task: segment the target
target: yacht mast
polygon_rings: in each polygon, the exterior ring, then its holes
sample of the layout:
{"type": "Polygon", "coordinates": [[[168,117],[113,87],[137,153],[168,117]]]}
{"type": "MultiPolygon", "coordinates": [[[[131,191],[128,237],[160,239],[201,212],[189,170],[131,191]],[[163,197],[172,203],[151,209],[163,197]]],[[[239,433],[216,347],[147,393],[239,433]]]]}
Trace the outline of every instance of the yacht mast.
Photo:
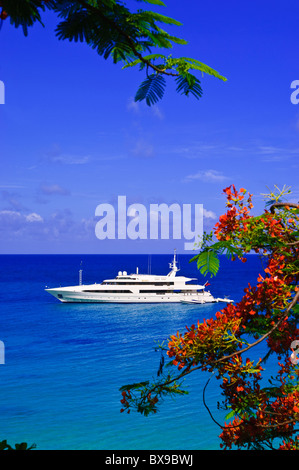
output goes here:
{"type": "Polygon", "coordinates": [[[171,263],[169,263],[169,268],[170,266],[171,270],[167,276],[172,277],[174,277],[175,276],[177,271],[179,271],[179,270],[177,266],[176,253],[176,249],[174,249],[174,255],[173,262],[171,263]]]}
{"type": "Polygon", "coordinates": [[[79,271],[79,284],[81,287],[82,283],[82,271],[83,273],[82,266],[82,262],[81,260],[80,267],[81,269],[79,271]]]}

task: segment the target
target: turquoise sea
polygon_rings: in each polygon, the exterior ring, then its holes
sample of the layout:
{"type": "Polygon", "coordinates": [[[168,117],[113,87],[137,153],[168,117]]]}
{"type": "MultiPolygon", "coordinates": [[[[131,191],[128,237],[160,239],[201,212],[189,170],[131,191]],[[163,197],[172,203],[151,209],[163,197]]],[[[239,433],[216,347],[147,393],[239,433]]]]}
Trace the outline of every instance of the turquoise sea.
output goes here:
{"type": "MultiPolygon", "coordinates": [[[[134,273],[138,265],[140,273],[148,272],[148,255],[0,255],[0,290],[1,294],[0,339],[5,344],[5,364],[0,364],[0,440],[6,439],[12,445],[20,442],[35,443],[38,449],[62,450],[66,449],[85,450],[99,449],[110,450],[185,450],[219,449],[219,428],[211,419],[202,402],[203,387],[210,375],[194,372],[184,383],[190,394],[165,401],[156,415],[145,417],[135,413],[120,413],[121,406],[119,389],[122,385],[155,377],[159,366],[160,354],[154,351],[155,341],[163,341],[186,326],[213,315],[226,304],[188,305],[171,305],[63,304],[45,292],[43,288],[78,284],[78,270],[83,268],[83,283],[92,283],[116,276],[119,269],[134,273]]],[[[254,283],[261,266],[258,256],[249,256],[247,263],[230,262],[225,258],[221,259],[220,273],[209,281],[212,294],[221,297],[228,295],[236,301],[240,299],[248,282],[254,283]]],[[[225,412],[216,405],[222,399],[217,379],[212,379],[207,389],[206,401],[216,420],[222,422],[225,412]]],[[[151,272],[155,274],[167,274],[172,255],[151,255],[151,272]]],[[[182,275],[198,278],[201,283],[206,281],[197,270],[196,263],[189,263],[190,255],[179,255],[179,261],[182,275]]]]}

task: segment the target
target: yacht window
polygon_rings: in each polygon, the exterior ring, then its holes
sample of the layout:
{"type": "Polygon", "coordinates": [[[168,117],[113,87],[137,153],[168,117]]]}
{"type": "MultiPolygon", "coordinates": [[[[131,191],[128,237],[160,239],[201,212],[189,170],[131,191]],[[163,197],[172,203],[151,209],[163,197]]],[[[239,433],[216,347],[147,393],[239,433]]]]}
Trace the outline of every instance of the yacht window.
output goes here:
{"type": "Polygon", "coordinates": [[[98,293],[133,293],[129,290],[83,290],[83,292],[98,293]]]}
{"type": "Polygon", "coordinates": [[[166,293],[166,291],[158,290],[160,291],[154,290],[140,290],[140,293],[154,293],[158,295],[165,295],[166,293]]]}
{"type": "Polygon", "coordinates": [[[101,285],[124,285],[122,284],[129,285],[140,285],[144,286],[146,285],[163,286],[167,286],[174,285],[174,282],[169,282],[159,281],[154,282],[146,281],[128,281],[122,282],[122,280],[118,280],[120,281],[106,281],[101,283],[101,285]]]}

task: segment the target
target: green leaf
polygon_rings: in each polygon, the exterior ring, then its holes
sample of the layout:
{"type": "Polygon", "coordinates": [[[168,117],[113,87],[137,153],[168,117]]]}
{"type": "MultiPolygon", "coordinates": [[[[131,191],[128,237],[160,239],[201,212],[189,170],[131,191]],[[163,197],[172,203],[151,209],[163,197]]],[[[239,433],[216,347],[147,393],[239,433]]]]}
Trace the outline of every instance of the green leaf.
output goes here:
{"type": "MultiPolygon", "coordinates": [[[[157,59],[165,59],[165,56],[161,54],[150,54],[148,55],[143,57],[144,59],[149,61],[157,59]]],[[[124,69],[130,67],[132,67],[141,63],[142,63],[141,59],[138,59],[131,62],[130,62],[121,68],[124,69]]]]}
{"type": "Polygon", "coordinates": [[[233,246],[227,241],[220,241],[215,243],[212,247],[212,248],[220,253],[225,253],[227,258],[230,259],[235,256],[240,257],[244,254],[243,253],[242,249],[237,248],[233,246]]]}
{"type": "Polygon", "coordinates": [[[69,41],[82,42],[86,40],[87,44],[91,40],[92,32],[94,28],[94,23],[93,19],[90,14],[86,11],[77,11],[72,14],[69,14],[66,20],[60,22],[57,26],[55,31],[57,37],[61,40],[68,39],[69,41]]]}
{"type": "Polygon", "coordinates": [[[200,83],[200,82],[194,75],[187,73],[176,78],[177,86],[176,91],[187,96],[188,96],[190,92],[192,94],[198,99],[202,96],[202,89],[200,83]]]}
{"type": "Polygon", "coordinates": [[[184,57],[180,58],[183,59],[187,61],[191,64],[191,68],[202,71],[203,72],[216,77],[224,81],[227,81],[227,78],[221,75],[215,70],[207,65],[195,59],[184,57]]]}
{"type": "Polygon", "coordinates": [[[161,22],[166,24],[170,24],[178,26],[182,26],[182,23],[174,19],[158,13],[150,11],[139,11],[137,15],[135,15],[141,18],[139,19],[144,19],[149,21],[153,20],[161,22]]]}
{"type": "Polygon", "coordinates": [[[37,6],[31,1],[18,0],[8,1],[6,0],[2,5],[1,1],[1,5],[8,15],[11,23],[13,25],[17,28],[20,26],[22,27],[24,35],[27,36],[28,34],[28,27],[32,26],[37,20],[43,27],[44,25],[41,20],[40,9],[44,11],[46,9],[42,3],[37,6]]]}
{"type": "Polygon", "coordinates": [[[149,383],[149,381],[143,381],[145,382],[141,382],[125,385],[123,386],[118,390],[122,391],[120,392],[125,391],[139,389],[139,388],[147,386],[149,383]]]}
{"type": "Polygon", "coordinates": [[[150,106],[154,104],[163,97],[166,83],[165,79],[162,75],[158,74],[152,74],[145,79],[141,84],[136,94],[135,99],[136,102],[145,100],[148,106],[150,106]]]}
{"type": "Polygon", "coordinates": [[[7,440],[4,440],[0,442],[0,450],[31,450],[36,448],[36,446],[37,445],[33,444],[30,446],[25,442],[19,443],[21,444],[16,443],[14,448],[7,443],[7,440]]]}
{"type": "Polygon", "coordinates": [[[156,27],[159,33],[163,35],[164,37],[173,42],[182,45],[187,45],[188,43],[189,42],[185,40],[181,38],[180,38],[170,35],[164,30],[161,28],[157,26],[156,27]]]}
{"type": "Polygon", "coordinates": [[[202,252],[193,259],[197,259],[197,266],[201,273],[205,276],[210,272],[211,276],[216,275],[219,269],[219,260],[216,254],[213,250],[207,250],[202,252]]]}
{"type": "Polygon", "coordinates": [[[299,314],[299,304],[295,304],[292,308],[292,311],[295,316],[298,316],[299,314]]]}
{"type": "Polygon", "coordinates": [[[231,411],[225,416],[224,420],[226,421],[231,419],[235,416],[236,412],[233,410],[231,411]]]}
{"type": "Polygon", "coordinates": [[[145,32],[143,33],[148,36],[152,41],[153,42],[153,46],[167,49],[172,48],[172,44],[166,37],[166,36],[159,33],[150,31],[146,28],[142,28],[140,27],[141,30],[145,32]]]}
{"type": "Polygon", "coordinates": [[[15,444],[15,449],[18,450],[27,450],[27,443],[23,442],[19,444],[15,444]]]}
{"type": "Polygon", "coordinates": [[[6,449],[10,450],[12,449],[10,445],[7,444],[7,440],[4,440],[0,442],[0,450],[6,450],[6,449]]]}
{"type": "Polygon", "coordinates": [[[152,4],[166,7],[166,5],[160,0],[138,0],[136,1],[152,4]]]}

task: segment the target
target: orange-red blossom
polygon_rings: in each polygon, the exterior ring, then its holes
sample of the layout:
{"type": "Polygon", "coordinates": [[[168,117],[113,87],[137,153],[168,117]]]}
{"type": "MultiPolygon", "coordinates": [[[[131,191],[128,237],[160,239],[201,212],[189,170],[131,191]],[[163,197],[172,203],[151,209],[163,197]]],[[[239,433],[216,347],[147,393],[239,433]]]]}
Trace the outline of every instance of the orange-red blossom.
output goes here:
{"type": "Polygon", "coordinates": [[[270,448],[275,437],[283,437],[280,449],[299,448],[298,438],[292,435],[295,424],[299,417],[299,392],[292,384],[292,380],[286,381],[293,366],[289,361],[291,341],[299,337],[297,323],[291,315],[284,314],[297,289],[298,279],[298,244],[294,241],[293,232],[298,230],[298,214],[294,209],[291,216],[287,212],[291,209],[287,206],[278,215],[275,210],[267,211],[260,217],[249,216],[252,205],[250,193],[245,201],[246,190],[242,188],[238,193],[233,185],[224,190],[227,196],[227,212],[219,218],[219,222],[215,226],[214,233],[219,241],[229,242],[246,252],[253,250],[267,255],[267,266],[258,277],[256,286],[248,285],[240,302],[234,305],[230,304],[213,317],[186,328],[184,335],[179,333],[170,337],[168,355],[179,370],[189,371],[194,367],[200,366],[203,370],[218,370],[218,378],[222,379],[222,387],[226,405],[236,412],[232,422],[226,423],[220,436],[223,442],[222,446],[229,448],[234,444],[240,447],[249,446],[256,441],[266,443],[270,448]],[[260,386],[262,368],[260,362],[256,365],[247,358],[244,363],[239,352],[244,348],[249,350],[242,338],[244,333],[251,334],[256,340],[264,334],[270,352],[285,356],[285,363],[279,363],[280,369],[278,376],[281,382],[276,391],[268,392],[260,386]]]}

